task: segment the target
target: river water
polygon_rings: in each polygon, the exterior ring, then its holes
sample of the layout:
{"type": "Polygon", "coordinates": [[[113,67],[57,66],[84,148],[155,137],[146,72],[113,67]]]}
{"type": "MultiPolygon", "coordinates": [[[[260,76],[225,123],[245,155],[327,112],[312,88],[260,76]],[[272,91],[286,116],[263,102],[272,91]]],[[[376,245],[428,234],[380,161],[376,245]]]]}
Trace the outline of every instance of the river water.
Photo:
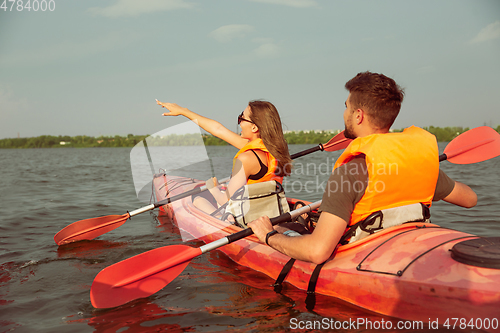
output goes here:
{"type": "MultiPolygon", "coordinates": [[[[135,301],[114,309],[96,310],[90,303],[89,292],[93,279],[104,268],[119,261],[152,249],[182,242],[179,234],[154,211],[138,215],[120,227],[96,239],[58,247],[52,238],[55,234],[70,223],[91,217],[120,214],[145,206],[145,202],[138,199],[132,178],[129,148],[96,148],[80,149],[45,149],[0,150],[0,332],[156,332],[161,331],[184,332],[212,332],[216,331],[271,332],[292,331],[298,321],[330,319],[340,321],[356,320],[362,318],[373,321],[389,320],[328,297],[318,296],[314,312],[307,310],[305,304],[306,293],[287,284],[279,295],[270,286],[274,281],[262,274],[236,264],[219,251],[213,251],[194,259],[182,274],[183,278],[175,280],[162,290],[148,298],[135,301]]],[[[478,193],[479,203],[475,208],[468,210],[440,202],[432,206],[432,221],[440,225],[484,236],[500,236],[499,210],[500,196],[500,157],[473,165],[456,165],[443,161],[440,166],[453,178],[471,186],[478,193]]],[[[321,199],[321,187],[339,153],[317,152],[295,161],[295,172],[284,185],[288,195],[312,201],[321,199]]],[[[191,177],[207,178],[214,174],[219,178],[228,177],[232,158],[237,150],[230,147],[207,147],[212,163],[191,177]]],[[[307,145],[291,145],[291,153],[311,147],[307,145]]],[[[363,328],[339,330],[346,332],[364,332],[363,328]]],[[[199,246],[201,242],[193,240],[188,245],[199,246]]],[[[439,145],[442,152],[446,143],[439,145]]],[[[183,153],[190,155],[187,147],[183,153]]]]}

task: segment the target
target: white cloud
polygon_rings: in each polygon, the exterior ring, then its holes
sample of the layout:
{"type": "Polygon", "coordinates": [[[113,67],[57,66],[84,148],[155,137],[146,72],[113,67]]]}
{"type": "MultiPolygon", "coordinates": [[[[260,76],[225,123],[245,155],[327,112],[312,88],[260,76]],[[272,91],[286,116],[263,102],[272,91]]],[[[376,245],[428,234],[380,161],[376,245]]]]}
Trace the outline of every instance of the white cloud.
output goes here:
{"type": "Polygon", "coordinates": [[[497,21],[491,24],[490,24],[481,30],[476,37],[471,40],[472,43],[479,43],[495,39],[500,38],[500,21],[497,21]]]}
{"type": "Polygon", "coordinates": [[[180,9],[189,9],[195,6],[194,5],[183,0],[140,0],[142,1],[134,0],[117,0],[113,5],[106,7],[93,7],[88,10],[91,14],[114,18],[119,17],[126,17],[137,16],[141,14],[148,13],[166,11],[180,9]]]}
{"type": "Polygon", "coordinates": [[[265,43],[263,44],[262,44],[257,48],[254,51],[257,56],[261,58],[275,58],[279,55],[280,51],[280,47],[273,43],[265,43]]]}
{"type": "Polygon", "coordinates": [[[272,38],[268,38],[260,37],[259,38],[255,38],[252,40],[254,43],[261,44],[252,52],[260,58],[275,58],[279,56],[280,52],[280,47],[276,44],[272,38]]]}
{"type": "Polygon", "coordinates": [[[280,5],[284,5],[293,7],[300,8],[312,7],[317,6],[317,2],[314,0],[251,0],[249,1],[264,3],[280,5]]]}
{"type": "Polygon", "coordinates": [[[254,27],[250,25],[240,25],[234,24],[232,25],[226,25],[219,28],[209,33],[209,36],[222,43],[226,43],[231,41],[236,38],[242,38],[251,32],[256,31],[254,27]]]}

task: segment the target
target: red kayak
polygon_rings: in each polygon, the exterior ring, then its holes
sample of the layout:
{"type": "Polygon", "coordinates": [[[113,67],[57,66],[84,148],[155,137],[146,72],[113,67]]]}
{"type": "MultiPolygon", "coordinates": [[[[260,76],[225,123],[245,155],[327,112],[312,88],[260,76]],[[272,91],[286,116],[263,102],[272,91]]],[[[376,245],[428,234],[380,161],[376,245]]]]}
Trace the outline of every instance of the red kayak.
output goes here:
{"type": "MultiPolygon", "coordinates": [[[[495,331],[499,330],[500,298],[500,238],[484,238],[429,223],[408,223],[383,230],[356,242],[338,247],[333,255],[323,266],[318,277],[315,292],[321,294],[335,297],[375,313],[406,320],[422,321],[428,329],[431,322],[457,329],[462,328],[495,331]]],[[[184,232],[207,243],[214,241],[242,230],[238,227],[210,216],[193,206],[191,198],[187,197],[161,207],[161,211],[184,232]]],[[[253,235],[224,246],[219,249],[237,263],[263,273],[275,280],[290,258],[262,243],[253,235]]],[[[168,189],[170,196],[185,192],[204,183],[181,177],[162,176],[155,178],[155,190],[158,201],[165,198],[168,189]]],[[[310,278],[317,265],[296,260],[285,281],[300,289],[307,290],[310,278]]],[[[295,199],[289,199],[291,205],[295,199]]]]}

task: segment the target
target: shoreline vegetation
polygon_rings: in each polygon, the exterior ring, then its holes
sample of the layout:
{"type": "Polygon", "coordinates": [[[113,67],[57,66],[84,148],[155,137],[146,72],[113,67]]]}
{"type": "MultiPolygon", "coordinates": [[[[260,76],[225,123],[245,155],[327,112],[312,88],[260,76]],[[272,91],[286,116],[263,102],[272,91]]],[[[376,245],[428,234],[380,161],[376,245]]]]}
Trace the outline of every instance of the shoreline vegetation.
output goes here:
{"type": "MultiPolygon", "coordinates": [[[[147,145],[152,146],[180,146],[201,145],[202,142],[197,134],[173,135],[162,137],[149,137],[149,135],[137,135],[129,134],[125,137],[119,136],[101,136],[97,137],[83,136],[54,136],[46,135],[28,138],[14,138],[0,139],[0,149],[21,148],[77,148],[112,147],[133,147],[138,143],[148,137],[147,145]]],[[[314,144],[325,143],[341,131],[317,131],[288,131],[284,133],[285,138],[288,144],[314,144]]],[[[469,129],[468,127],[435,127],[432,126],[423,128],[436,136],[438,142],[448,142],[469,129]]],[[[228,145],[226,142],[209,134],[202,134],[203,144],[210,146],[228,145]]],[[[493,129],[500,133],[500,125],[493,129]]],[[[402,128],[391,132],[401,132],[402,128]]]]}

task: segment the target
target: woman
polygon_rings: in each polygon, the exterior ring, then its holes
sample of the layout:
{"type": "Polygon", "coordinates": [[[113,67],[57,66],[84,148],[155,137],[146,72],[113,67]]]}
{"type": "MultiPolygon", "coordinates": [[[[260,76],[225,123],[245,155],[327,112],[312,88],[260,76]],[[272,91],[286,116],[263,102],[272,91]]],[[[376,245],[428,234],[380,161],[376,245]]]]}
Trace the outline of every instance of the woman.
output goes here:
{"type": "MultiPolygon", "coordinates": [[[[207,181],[208,188],[214,187],[210,191],[219,205],[223,205],[237,189],[244,185],[271,180],[275,180],[282,183],[283,177],[291,174],[291,160],[286,142],[283,135],[281,121],[277,110],[272,103],[265,101],[251,101],[245,109],[238,117],[238,123],[241,128],[241,134],[239,135],[231,131],[215,120],[204,117],[174,103],[163,103],[157,100],[157,104],[169,110],[164,116],[175,116],[182,115],[195,122],[206,131],[239,149],[233,161],[232,177],[227,187],[227,192],[223,193],[216,188],[217,182],[215,178],[207,181]]],[[[216,209],[204,197],[195,197],[194,204],[208,213],[212,213],[216,209]]]]}

